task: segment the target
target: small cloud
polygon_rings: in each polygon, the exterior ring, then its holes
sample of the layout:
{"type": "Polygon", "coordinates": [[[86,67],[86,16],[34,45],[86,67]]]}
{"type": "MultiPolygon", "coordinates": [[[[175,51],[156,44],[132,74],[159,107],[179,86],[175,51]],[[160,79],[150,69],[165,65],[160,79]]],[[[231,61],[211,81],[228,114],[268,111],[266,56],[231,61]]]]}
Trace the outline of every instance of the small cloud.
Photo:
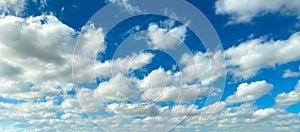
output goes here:
{"type": "Polygon", "coordinates": [[[299,67],[299,71],[297,72],[292,71],[289,69],[288,69],[284,71],[283,78],[294,77],[299,77],[300,75],[300,65],[299,67]]]}

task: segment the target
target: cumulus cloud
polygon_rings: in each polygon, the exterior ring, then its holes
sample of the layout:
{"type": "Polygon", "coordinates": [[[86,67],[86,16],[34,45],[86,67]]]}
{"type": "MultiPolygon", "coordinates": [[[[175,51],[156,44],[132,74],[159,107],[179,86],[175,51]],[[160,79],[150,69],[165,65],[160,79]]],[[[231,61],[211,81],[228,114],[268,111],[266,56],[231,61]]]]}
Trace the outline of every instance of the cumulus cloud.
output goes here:
{"type": "Polygon", "coordinates": [[[102,82],[95,91],[96,92],[93,94],[98,94],[106,100],[117,101],[125,101],[132,97],[134,97],[137,93],[137,91],[133,88],[131,86],[131,82],[128,78],[121,74],[117,74],[116,76],[112,77],[109,81],[105,82],[102,82]]]}
{"type": "Polygon", "coordinates": [[[115,113],[116,114],[126,116],[159,116],[160,114],[161,113],[168,109],[168,106],[163,107],[157,106],[153,104],[141,103],[128,104],[120,103],[114,103],[107,106],[106,111],[115,113]]]}
{"type": "Polygon", "coordinates": [[[221,51],[211,52],[213,51],[209,51],[204,53],[200,52],[195,53],[197,54],[192,55],[188,54],[184,54],[181,59],[180,62],[183,66],[182,71],[182,78],[184,83],[189,83],[194,81],[199,82],[203,85],[205,86],[209,85],[213,83],[221,77],[225,76],[226,72],[226,67],[223,53],[221,51]]]}
{"type": "Polygon", "coordinates": [[[0,79],[0,96],[6,98],[19,100],[23,100],[32,101],[37,99],[41,99],[44,97],[51,97],[56,96],[59,92],[59,90],[54,86],[58,86],[57,85],[47,81],[32,85],[31,84],[17,81],[0,79]]]}
{"type": "Polygon", "coordinates": [[[41,80],[46,80],[57,79],[58,76],[61,79],[69,79],[68,74],[71,70],[70,62],[72,50],[73,44],[72,46],[74,30],[65,25],[59,21],[56,17],[52,16],[44,16],[30,17],[26,19],[21,18],[12,16],[6,16],[0,20],[0,32],[4,33],[0,38],[0,58],[2,62],[6,63],[6,67],[8,66],[12,68],[19,69],[19,73],[20,79],[29,82],[37,82],[41,80]],[[43,20],[46,23],[42,23],[43,20]]]}
{"type": "Polygon", "coordinates": [[[147,89],[160,87],[175,86],[179,85],[180,81],[180,77],[181,77],[180,73],[173,73],[170,71],[165,71],[164,68],[160,67],[160,68],[153,70],[146,76],[141,80],[139,81],[137,81],[137,87],[141,89],[147,89]]]}
{"type": "Polygon", "coordinates": [[[106,45],[104,45],[104,34],[102,28],[96,28],[92,22],[81,28],[81,33],[77,40],[76,54],[78,54],[82,57],[88,58],[90,59],[94,59],[97,57],[97,53],[100,52],[100,53],[105,51],[106,47],[106,45]]]}
{"type": "Polygon", "coordinates": [[[78,102],[79,100],[80,105],[85,112],[96,112],[100,110],[102,107],[103,109],[103,102],[104,102],[100,95],[95,93],[94,90],[89,89],[85,88],[81,88],[79,89],[78,89],[76,94],[77,96],[78,102]]]}
{"type": "Polygon", "coordinates": [[[299,71],[297,72],[292,71],[289,69],[288,69],[284,71],[283,78],[294,77],[299,77],[300,75],[300,65],[299,67],[299,71]]]}
{"type": "Polygon", "coordinates": [[[300,102],[300,81],[298,81],[298,83],[294,90],[291,91],[287,93],[286,92],[278,94],[275,99],[276,105],[285,107],[288,106],[295,104],[300,102]]]}
{"type": "Polygon", "coordinates": [[[274,67],[277,65],[284,64],[291,62],[296,61],[300,59],[300,52],[297,51],[300,49],[300,33],[298,32],[293,34],[286,40],[275,40],[267,41],[263,38],[253,39],[242,43],[235,47],[230,48],[225,51],[226,58],[226,62],[228,66],[228,72],[232,74],[234,78],[247,79],[256,75],[259,70],[263,68],[274,67]]]}
{"type": "Polygon", "coordinates": [[[184,42],[187,30],[185,25],[180,26],[169,29],[170,28],[162,28],[160,27],[156,24],[150,24],[147,31],[147,35],[149,39],[148,44],[151,48],[156,49],[161,49],[166,50],[171,49],[175,49],[176,47],[184,42]]]}
{"type": "Polygon", "coordinates": [[[72,88],[71,81],[71,59],[74,39],[73,36],[75,32],[73,29],[62,23],[55,17],[50,15],[42,15],[42,16],[23,18],[12,16],[5,16],[0,19],[0,32],[3,33],[0,38],[0,59],[1,89],[1,96],[5,98],[31,101],[39,99],[53,97],[63,90],[69,90],[72,88]],[[59,85],[64,88],[59,89],[59,85]]]}
{"type": "Polygon", "coordinates": [[[103,78],[108,78],[114,75],[121,74],[127,74],[132,70],[137,70],[143,67],[151,62],[154,56],[154,54],[143,52],[142,52],[138,54],[134,53],[133,54],[129,56],[116,58],[111,60],[107,60],[103,62],[96,61],[96,63],[94,59],[87,58],[83,56],[80,55],[76,57],[75,58],[73,65],[73,76],[74,80],[78,83],[88,82],[92,82],[94,81],[96,77],[103,78]]]}
{"type": "Polygon", "coordinates": [[[270,118],[270,116],[272,116],[278,113],[276,109],[272,108],[267,108],[263,109],[260,109],[256,111],[253,113],[254,121],[256,120],[260,120],[266,118],[270,118]]]}
{"type": "Polygon", "coordinates": [[[254,104],[250,103],[244,103],[239,106],[235,106],[225,107],[220,101],[214,105],[219,107],[219,112],[216,112],[208,118],[204,118],[203,114],[201,119],[197,116],[190,116],[186,121],[186,126],[182,126],[181,129],[185,130],[189,130],[192,128],[199,130],[210,131],[214,130],[215,131],[257,131],[261,130],[272,131],[282,131],[282,129],[286,129],[290,127],[293,132],[299,129],[299,127],[295,127],[295,124],[299,118],[299,114],[292,114],[280,109],[270,108],[258,109],[254,104]],[[290,117],[294,121],[288,121],[290,117]],[[266,124],[268,124],[267,126],[266,128],[266,124]]]}
{"type": "Polygon", "coordinates": [[[8,103],[0,102],[0,115],[5,117],[4,119],[0,119],[1,123],[0,128],[1,130],[14,131],[16,130],[21,131],[27,130],[30,131],[58,131],[68,129],[68,131],[87,130],[97,130],[90,121],[86,118],[82,118],[82,116],[78,114],[70,112],[64,111],[65,109],[58,105],[55,105],[53,101],[48,101],[46,102],[30,102],[14,104],[8,103]],[[57,112],[64,113],[58,118],[57,112]]]}
{"type": "Polygon", "coordinates": [[[197,83],[193,83],[189,84],[185,82],[182,82],[182,79],[181,72],[172,73],[171,71],[166,71],[162,68],[161,67],[157,69],[152,71],[146,76],[141,80],[136,79],[132,79],[134,80],[135,87],[140,90],[144,92],[141,96],[141,99],[144,100],[162,102],[183,102],[198,99],[204,96],[208,96],[212,95],[213,96],[220,93],[222,91],[218,88],[217,88],[206,86],[201,85],[197,83]]]}
{"type": "Polygon", "coordinates": [[[219,0],[215,2],[216,14],[226,15],[230,15],[231,22],[238,23],[243,23],[250,22],[253,18],[264,15],[268,13],[280,13],[284,15],[294,15],[298,17],[298,19],[300,15],[300,11],[299,9],[300,5],[298,1],[296,0],[284,1],[286,0],[279,0],[275,1],[271,0],[266,0],[262,1],[258,0],[250,0],[252,1],[246,0],[219,0]]]}
{"type": "Polygon", "coordinates": [[[253,101],[263,96],[268,93],[273,89],[273,85],[268,83],[265,81],[255,81],[257,82],[252,82],[248,84],[249,83],[243,83],[239,85],[236,92],[232,95],[227,97],[226,100],[227,103],[235,103],[246,102],[253,101]]]}

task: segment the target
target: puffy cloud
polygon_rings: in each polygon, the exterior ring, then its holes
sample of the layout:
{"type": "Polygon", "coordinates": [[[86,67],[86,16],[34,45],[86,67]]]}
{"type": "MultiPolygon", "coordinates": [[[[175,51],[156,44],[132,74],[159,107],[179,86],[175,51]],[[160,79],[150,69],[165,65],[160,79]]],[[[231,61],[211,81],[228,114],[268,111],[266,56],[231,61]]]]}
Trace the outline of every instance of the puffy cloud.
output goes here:
{"type": "Polygon", "coordinates": [[[160,28],[158,25],[154,24],[150,24],[147,31],[148,39],[149,37],[148,45],[154,49],[161,49],[165,50],[172,49],[176,49],[174,48],[184,42],[187,30],[185,25],[180,26],[169,29],[167,28],[160,28]]]}
{"type": "MultiPolygon", "coordinates": [[[[74,96],[65,96],[61,104],[60,103],[61,111],[62,111],[66,113],[72,113],[83,114],[84,112],[82,108],[83,107],[87,112],[92,111],[97,111],[92,109],[96,109],[98,108],[93,108],[93,106],[99,106],[101,108],[102,105],[101,102],[98,104],[94,102],[100,102],[96,100],[93,101],[94,105],[89,107],[87,106],[86,105],[82,100],[82,96],[80,97],[83,104],[81,106],[79,103],[76,97],[74,96]]],[[[84,91],[79,91],[82,92],[84,91]]],[[[81,93],[80,95],[82,95],[81,93]]]]}
{"type": "Polygon", "coordinates": [[[300,65],[299,67],[299,72],[295,72],[290,70],[290,69],[285,70],[283,76],[283,78],[294,77],[299,77],[300,75],[300,65]]]}
{"type": "Polygon", "coordinates": [[[0,60],[6,65],[5,68],[10,67],[16,69],[20,71],[18,75],[22,80],[29,82],[38,82],[44,80],[58,79],[57,76],[61,79],[70,80],[70,74],[71,68],[70,61],[72,53],[73,45],[72,46],[74,30],[65,25],[59,21],[56,17],[52,16],[44,16],[30,17],[26,19],[21,18],[12,16],[7,16],[0,19],[0,32],[4,33],[0,38],[0,60]]]}
{"type": "Polygon", "coordinates": [[[76,82],[77,83],[90,82],[94,81],[96,77],[103,78],[108,78],[114,76],[118,74],[128,74],[130,70],[137,70],[141,68],[150,63],[151,63],[152,59],[154,56],[154,54],[142,52],[138,54],[134,53],[132,55],[121,58],[122,57],[102,62],[96,61],[98,62],[94,62],[94,60],[80,55],[75,58],[76,59],[73,64],[73,77],[76,82]]]}
{"type": "Polygon", "coordinates": [[[182,73],[182,79],[184,83],[195,82],[199,82],[200,80],[201,85],[207,86],[213,83],[221,77],[225,76],[226,71],[225,68],[226,68],[225,61],[223,53],[219,50],[220,51],[213,52],[209,51],[204,53],[200,52],[198,52],[194,55],[186,54],[183,55],[180,62],[183,66],[182,73]]]}
{"type": "Polygon", "coordinates": [[[20,100],[25,100],[30,101],[38,99],[42,99],[44,97],[51,97],[55,96],[59,93],[60,89],[59,91],[55,86],[60,85],[47,81],[32,85],[31,84],[17,81],[0,79],[0,96],[6,98],[20,100]]]}
{"type": "Polygon", "coordinates": [[[122,103],[112,103],[114,104],[109,104],[106,109],[107,112],[112,112],[119,115],[130,116],[159,116],[160,114],[161,113],[168,109],[168,106],[164,107],[157,106],[153,104],[141,103],[126,104],[122,103]]]}
{"type": "Polygon", "coordinates": [[[262,109],[258,110],[253,113],[253,116],[260,119],[269,117],[277,113],[277,110],[273,108],[265,108],[267,109],[262,109]]]}
{"type": "Polygon", "coordinates": [[[232,74],[234,78],[238,78],[247,79],[251,77],[255,76],[258,71],[263,68],[274,67],[281,64],[285,64],[289,62],[296,61],[300,59],[300,52],[296,49],[300,49],[300,33],[298,32],[293,34],[286,40],[278,40],[274,41],[274,40],[266,42],[263,38],[254,39],[242,43],[235,47],[230,48],[225,51],[226,57],[226,62],[229,68],[228,71],[232,74]]]}
{"type": "Polygon", "coordinates": [[[179,85],[181,80],[180,81],[181,74],[179,73],[174,73],[174,74],[170,71],[165,71],[164,68],[161,67],[155,70],[152,70],[148,75],[141,80],[137,80],[137,85],[136,83],[137,88],[142,89],[148,89],[162,87],[174,86],[178,86],[179,85]]]}
{"type": "Polygon", "coordinates": [[[199,106],[192,104],[194,105],[175,105],[172,109],[171,111],[172,115],[181,116],[190,115],[188,116],[193,115],[198,115],[200,114],[200,110],[196,108],[199,106]]]}
{"type": "Polygon", "coordinates": [[[121,101],[126,100],[130,98],[135,96],[137,94],[137,90],[131,87],[131,82],[128,78],[121,74],[117,74],[116,76],[112,77],[109,81],[100,83],[100,84],[97,89],[96,89],[94,94],[98,94],[106,100],[117,101],[121,101]]]}
{"type": "MultiPolygon", "coordinates": [[[[8,103],[0,102],[0,118],[1,123],[0,128],[2,130],[9,130],[13,131],[18,130],[23,131],[21,130],[40,131],[58,131],[67,129],[67,131],[86,130],[97,130],[92,122],[87,118],[82,117],[79,113],[83,113],[76,111],[75,107],[66,106],[66,102],[64,105],[57,105],[52,101],[48,101],[44,102],[31,102],[17,103],[11,104],[13,103],[8,103]],[[3,120],[1,117],[4,117],[3,120]],[[72,111],[69,110],[72,109],[72,111]]],[[[80,111],[82,109],[76,109],[80,111]]]]}
{"type": "Polygon", "coordinates": [[[273,85],[268,83],[265,81],[255,81],[257,82],[252,82],[248,84],[249,83],[243,83],[238,86],[237,90],[234,95],[229,96],[226,98],[226,102],[229,103],[235,103],[246,102],[253,101],[263,96],[268,93],[273,89],[273,85]]]}
{"type": "Polygon", "coordinates": [[[219,94],[219,92],[217,88],[205,87],[195,84],[193,85],[188,85],[178,86],[158,87],[145,90],[144,93],[141,97],[142,100],[154,101],[159,102],[179,102],[181,103],[198,99],[200,99],[205,96],[214,96],[215,92],[218,94],[219,94]],[[209,92],[212,91],[211,93],[209,92]]]}
{"type": "Polygon", "coordinates": [[[82,107],[85,112],[96,112],[100,110],[102,107],[103,109],[103,102],[104,102],[100,95],[96,93],[95,92],[95,91],[90,89],[84,88],[80,88],[79,90],[78,88],[76,95],[81,107],[82,107]]]}
{"type": "Polygon", "coordinates": [[[78,37],[76,42],[76,46],[74,52],[74,56],[72,61],[73,73],[73,78],[76,83],[91,82],[95,80],[95,77],[109,74],[110,64],[108,63],[103,63],[96,61],[97,55],[98,52],[102,53],[106,51],[106,46],[104,43],[104,35],[102,27],[96,28],[93,23],[90,23],[80,29],[82,30],[78,37]],[[102,71],[98,72],[97,73],[102,73],[96,75],[96,71],[101,70],[102,71]]]}
{"type": "Polygon", "coordinates": [[[205,114],[205,115],[217,113],[221,112],[224,108],[225,108],[226,104],[225,102],[217,102],[213,104],[211,104],[209,105],[202,108],[201,107],[201,111],[202,113],[200,114],[205,114]]]}
{"type": "Polygon", "coordinates": [[[56,112],[58,109],[59,108],[55,106],[52,101],[48,101],[48,102],[37,103],[33,103],[29,102],[30,103],[14,104],[10,104],[1,102],[0,105],[1,109],[1,113],[11,119],[23,119],[27,120],[36,119],[45,119],[52,118],[56,117],[56,112]]]}
{"type": "Polygon", "coordinates": [[[164,101],[169,102],[173,101],[176,102],[183,102],[198,99],[204,96],[214,95],[219,93],[220,89],[201,85],[196,83],[190,84],[188,84],[184,82],[182,82],[181,77],[181,72],[172,73],[171,71],[166,71],[162,68],[158,68],[158,69],[152,71],[146,76],[141,80],[136,80],[135,78],[135,85],[138,89],[143,91],[143,93],[141,97],[142,100],[148,100],[160,102],[164,101]]]}
{"type": "Polygon", "coordinates": [[[106,46],[104,43],[104,34],[102,28],[96,28],[92,22],[81,28],[81,33],[78,38],[77,41],[77,46],[75,50],[76,54],[78,54],[82,57],[88,58],[90,59],[94,59],[97,57],[97,53],[100,52],[100,53],[105,51],[106,47],[106,46]]]}
{"type": "MultiPolygon", "coordinates": [[[[1,102],[1,108],[0,112],[5,118],[0,122],[10,122],[15,121],[10,125],[13,130],[46,131],[60,130],[68,128],[71,130],[78,130],[82,129],[87,130],[95,130],[92,123],[87,119],[79,115],[83,113],[79,104],[74,100],[62,94],[73,89],[73,85],[71,82],[71,73],[72,65],[71,61],[74,44],[77,32],[61,22],[55,16],[49,15],[43,15],[41,16],[23,18],[12,16],[4,16],[0,18],[0,31],[2,34],[0,37],[0,73],[1,77],[0,82],[0,95],[4,101],[11,99],[13,103],[5,103],[1,102]],[[22,103],[14,103],[15,100],[20,100],[22,103]]],[[[0,130],[6,130],[7,126],[2,129],[2,125],[0,130]]]]}
{"type": "Polygon", "coordinates": [[[286,15],[295,15],[299,17],[300,15],[300,11],[299,9],[300,5],[298,1],[296,0],[284,1],[286,0],[279,0],[275,1],[271,0],[266,0],[262,1],[258,0],[219,0],[215,2],[216,14],[229,15],[231,20],[231,22],[240,23],[250,22],[253,18],[269,13],[280,13],[286,15]]]}
{"type": "Polygon", "coordinates": [[[0,73],[2,78],[1,81],[1,96],[5,98],[30,101],[46,98],[47,99],[53,98],[63,91],[67,91],[72,89],[71,78],[71,60],[73,47],[74,37],[76,33],[73,29],[62,23],[54,16],[50,15],[43,15],[41,16],[23,18],[12,16],[5,16],[0,18],[0,32],[4,34],[0,36],[0,73]]]}
{"type": "Polygon", "coordinates": [[[283,92],[285,93],[281,93],[277,95],[275,99],[276,105],[281,106],[289,106],[300,102],[300,80],[299,80],[297,85],[294,90],[287,93],[283,92]]]}
{"type": "Polygon", "coordinates": [[[130,98],[135,96],[136,95],[138,91],[131,87],[131,80],[125,76],[121,74],[117,74],[111,78],[107,81],[101,82],[97,88],[95,89],[82,88],[78,88],[76,94],[79,102],[83,109],[88,112],[96,112],[101,109],[103,108],[103,103],[106,101],[126,101],[130,98]]]}

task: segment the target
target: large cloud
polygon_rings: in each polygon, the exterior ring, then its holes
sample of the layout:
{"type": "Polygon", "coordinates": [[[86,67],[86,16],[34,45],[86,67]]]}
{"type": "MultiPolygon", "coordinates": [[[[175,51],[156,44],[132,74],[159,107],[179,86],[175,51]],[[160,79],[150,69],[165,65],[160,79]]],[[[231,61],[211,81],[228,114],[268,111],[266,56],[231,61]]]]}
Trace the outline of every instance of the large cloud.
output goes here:
{"type": "Polygon", "coordinates": [[[0,37],[0,70],[2,86],[1,87],[1,96],[6,98],[22,100],[33,100],[58,94],[60,90],[67,90],[72,88],[71,84],[71,59],[74,39],[73,36],[75,32],[73,29],[62,23],[55,17],[50,15],[43,15],[41,16],[25,18],[27,19],[11,16],[5,16],[0,19],[0,31],[2,35],[0,37]],[[59,90],[58,86],[65,87],[59,90]]]}
{"type": "Polygon", "coordinates": [[[286,15],[295,15],[299,17],[300,15],[300,11],[299,9],[300,5],[298,0],[288,0],[290,1],[280,0],[275,1],[273,0],[223,0],[219,0],[215,2],[216,14],[229,15],[231,20],[231,22],[240,23],[249,22],[255,17],[263,15],[267,13],[280,13],[286,15]]]}
{"type": "Polygon", "coordinates": [[[37,82],[41,80],[46,80],[57,79],[58,76],[61,79],[66,79],[70,72],[71,67],[68,62],[70,62],[73,45],[72,46],[74,30],[65,25],[59,21],[56,17],[52,16],[46,16],[30,17],[26,19],[10,16],[6,16],[0,20],[0,32],[3,33],[0,38],[0,57],[1,61],[12,67],[20,69],[20,79],[30,82],[37,82]]]}
{"type": "Polygon", "coordinates": [[[227,59],[227,64],[229,67],[228,71],[232,74],[234,78],[238,78],[247,79],[256,75],[259,70],[263,68],[274,67],[277,65],[284,64],[291,62],[300,60],[300,52],[297,51],[300,49],[300,33],[298,32],[293,34],[286,40],[277,40],[265,41],[264,37],[256,39],[249,40],[238,45],[239,46],[229,48],[225,52],[227,59]]]}

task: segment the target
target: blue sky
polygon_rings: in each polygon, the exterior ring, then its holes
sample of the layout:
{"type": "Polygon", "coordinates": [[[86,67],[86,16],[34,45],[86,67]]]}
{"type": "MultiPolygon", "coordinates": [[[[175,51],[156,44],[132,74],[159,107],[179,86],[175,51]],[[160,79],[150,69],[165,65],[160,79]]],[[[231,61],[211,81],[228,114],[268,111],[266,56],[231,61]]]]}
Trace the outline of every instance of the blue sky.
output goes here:
{"type": "Polygon", "coordinates": [[[299,31],[300,27],[300,3],[296,0],[287,1],[257,0],[220,0],[208,1],[192,0],[164,1],[102,0],[79,1],[69,0],[62,1],[56,0],[8,0],[0,2],[0,130],[7,131],[152,131],[293,131],[300,131],[300,35],[299,31]]]}

